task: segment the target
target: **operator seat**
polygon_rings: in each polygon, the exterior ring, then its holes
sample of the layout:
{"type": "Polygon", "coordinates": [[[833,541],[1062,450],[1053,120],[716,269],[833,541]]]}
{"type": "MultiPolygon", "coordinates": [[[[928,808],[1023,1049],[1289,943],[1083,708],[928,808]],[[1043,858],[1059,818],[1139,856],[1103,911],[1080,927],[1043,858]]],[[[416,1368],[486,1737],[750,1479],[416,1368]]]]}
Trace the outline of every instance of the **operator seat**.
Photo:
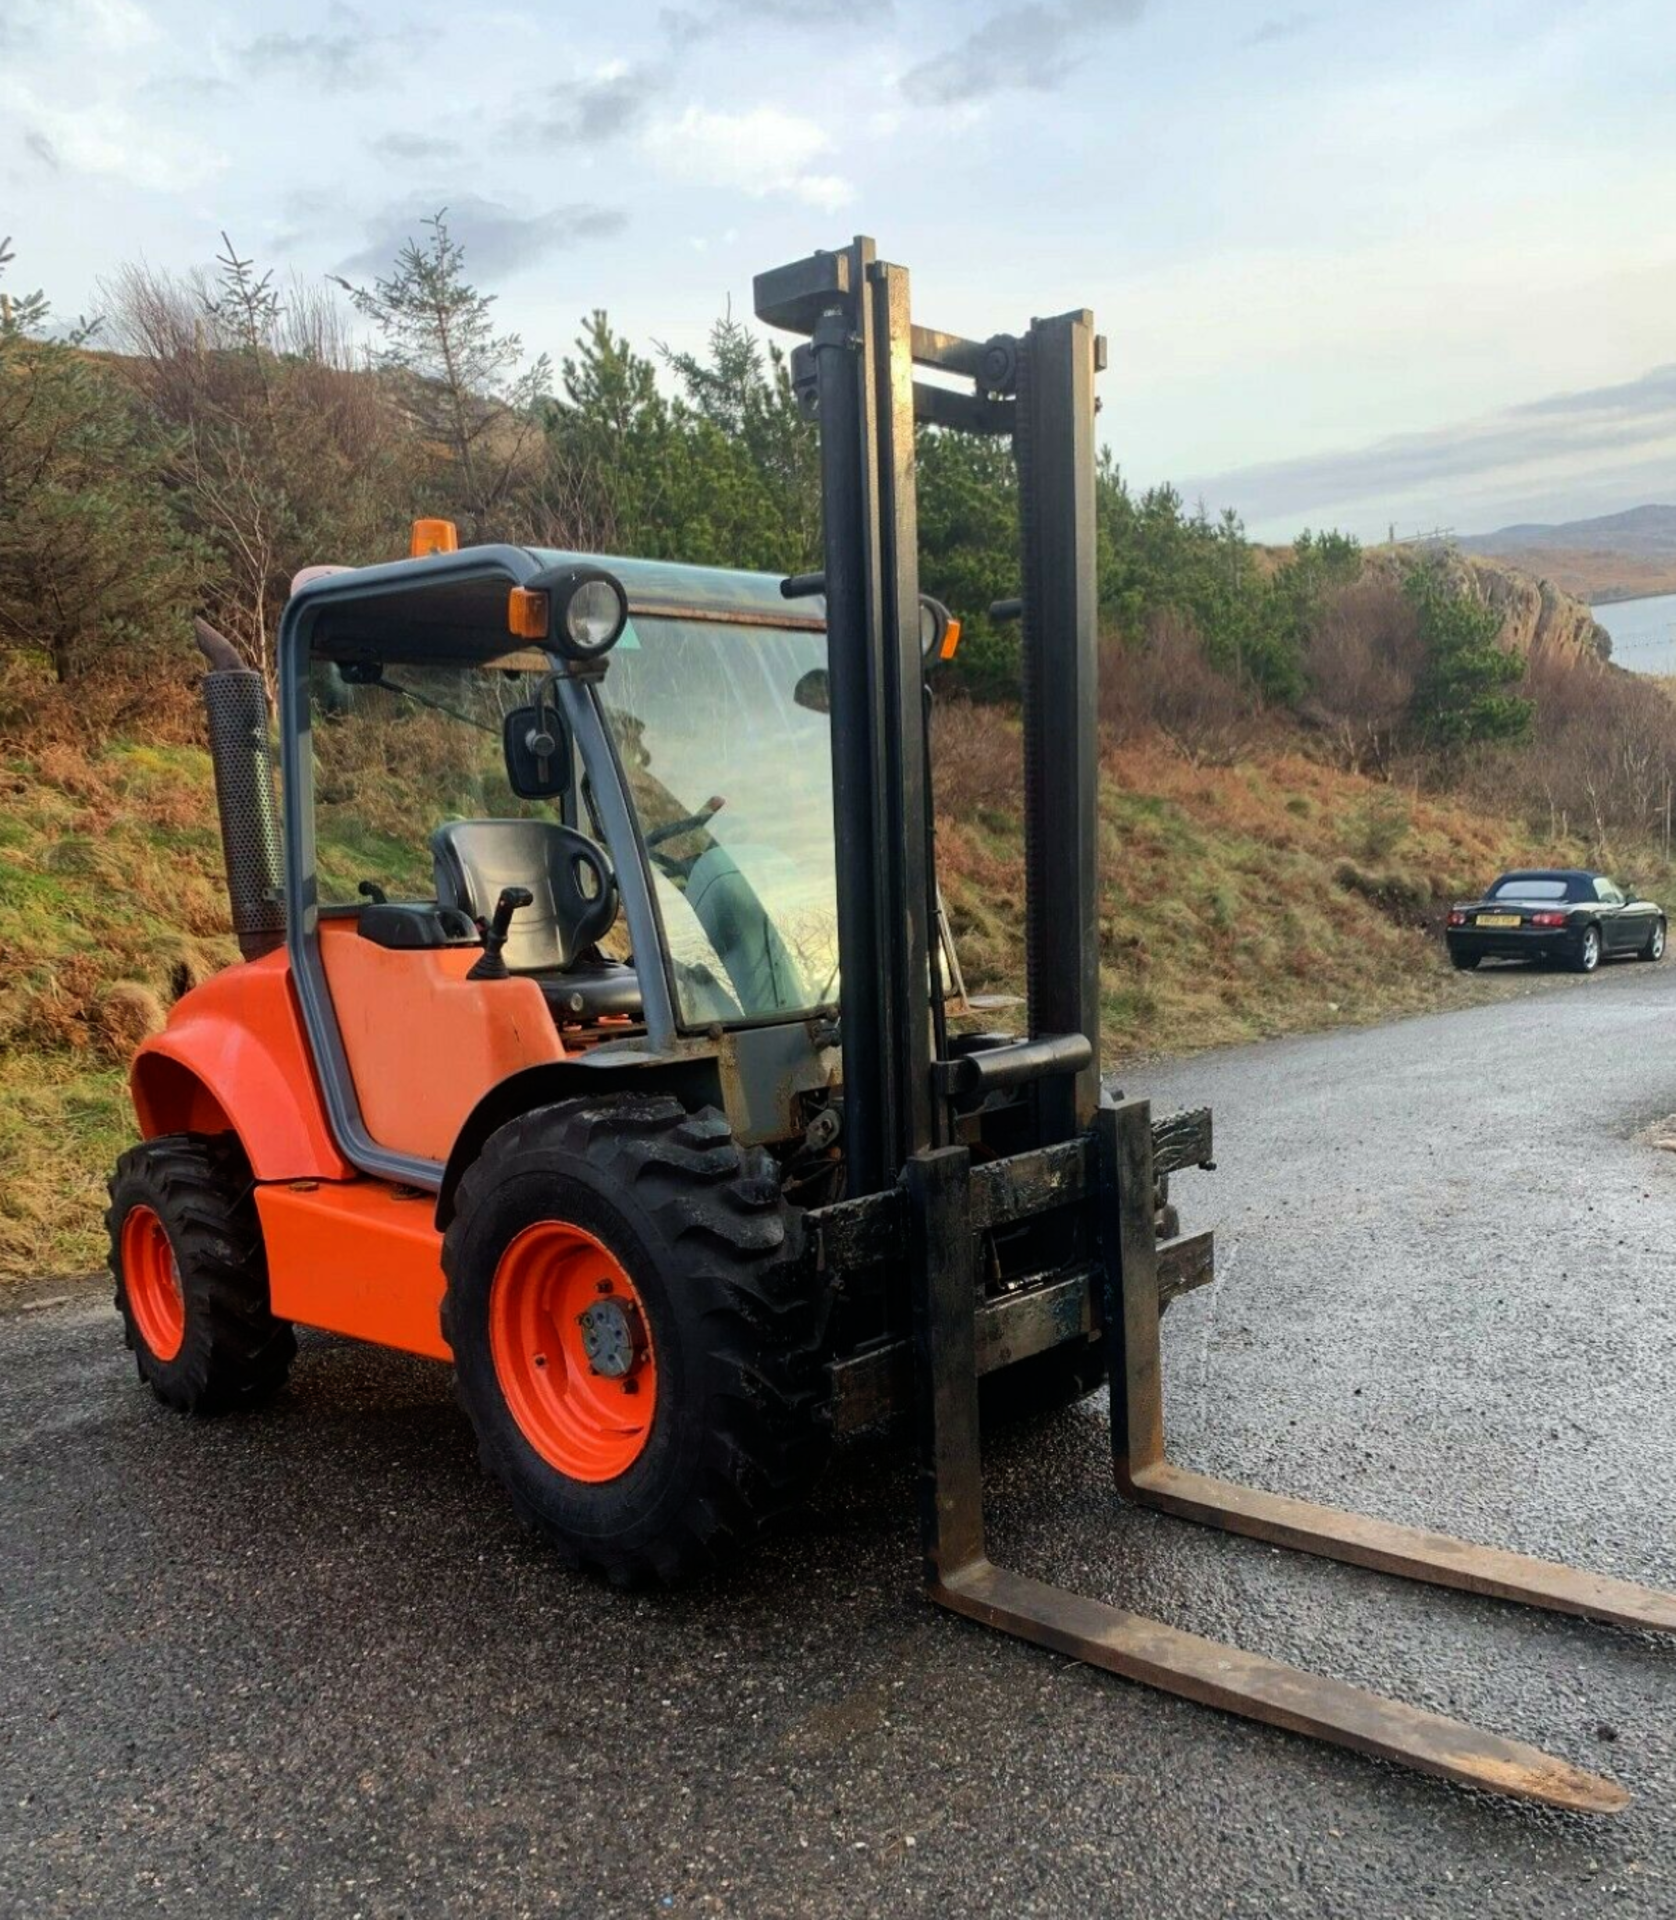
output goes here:
{"type": "Polygon", "coordinates": [[[587,835],[567,826],[541,820],[487,819],[448,822],[433,833],[430,841],[439,906],[456,908],[478,922],[487,922],[504,887],[527,887],[533,903],[514,914],[503,957],[510,974],[536,979],[558,1021],[587,1023],[606,1016],[641,1017],[642,1005],[637,977],[630,967],[601,958],[593,948],[616,919],[617,884],[602,851],[587,835]]]}

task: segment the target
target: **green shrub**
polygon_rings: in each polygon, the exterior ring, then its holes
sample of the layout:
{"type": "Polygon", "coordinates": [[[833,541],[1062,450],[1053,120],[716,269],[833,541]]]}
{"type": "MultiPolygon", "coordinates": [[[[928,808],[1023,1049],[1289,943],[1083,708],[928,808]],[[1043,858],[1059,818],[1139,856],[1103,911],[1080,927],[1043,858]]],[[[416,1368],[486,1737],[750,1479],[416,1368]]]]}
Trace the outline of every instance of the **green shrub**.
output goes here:
{"type": "Polygon", "coordinates": [[[1409,834],[1411,822],[1408,805],[1398,793],[1387,790],[1374,795],[1350,814],[1347,820],[1347,843],[1359,858],[1369,861],[1384,861],[1395,851],[1409,834]]]}

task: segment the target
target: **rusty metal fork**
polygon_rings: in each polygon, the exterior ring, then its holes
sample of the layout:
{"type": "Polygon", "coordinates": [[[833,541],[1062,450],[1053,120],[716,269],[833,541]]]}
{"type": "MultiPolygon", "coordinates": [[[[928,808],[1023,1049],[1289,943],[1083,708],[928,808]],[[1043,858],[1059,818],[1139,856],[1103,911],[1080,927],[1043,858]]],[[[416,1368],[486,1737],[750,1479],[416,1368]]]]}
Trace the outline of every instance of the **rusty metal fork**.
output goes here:
{"type": "MultiPolygon", "coordinates": [[[[929,1597],[952,1610],[1044,1647],[1201,1703],[1487,1790],[1581,1811],[1612,1813],[1629,1801],[1625,1789],[1530,1746],[1091,1600],[994,1565],[985,1550],[974,1320],[975,1257],[968,1149],[952,1147],[915,1155],[904,1172],[914,1227],[914,1322],[922,1540],[929,1597]]],[[[1163,1463],[1150,1115],[1145,1102],[1129,1102],[1098,1115],[1110,1357],[1119,1481],[1135,1497],[1218,1524],[1426,1578],[1446,1578],[1420,1567],[1445,1564],[1457,1575],[1450,1583],[1556,1604],[1551,1568],[1497,1554],[1495,1569],[1449,1556],[1483,1552],[1402,1529],[1403,1551],[1352,1555],[1347,1527],[1380,1529],[1380,1524],[1345,1515],[1338,1535],[1318,1525],[1322,1511],[1186,1474],[1191,1487],[1167,1497],[1160,1489],[1178,1473],[1163,1463]],[[1241,1514],[1258,1511],[1233,1496],[1272,1505],[1261,1521],[1241,1527],[1241,1514]],[[1134,1473],[1136,1432],[1158,1440],[1134,1473]],[[1541,1583],[1503,1563],[1545,1574],[1541,1583]]],[[[1676,1623],[1676,1599],[1571,1573],[1567,1610],[1634,1618],[1639,1625],[1676,1623]]]]}
{"type": "Polygon", "coordinates": [[[1136,1196],[1152,1192],[1153,1139],[1147,1102],[1131,1100],[1097,1115],[1104,1234],[1117,1253],[1116,1300],[1112,1300],[1109,1249],[1107,1325],[1120,1336],[1111,1342],[1112,1433],[1116,1482],[1125,1496],[1140,1504],[1269,1542],[1399,1576],[1630,1627],[1676,1633],[1676,1594],[1248,1487],[1174,1466],[1166,1458],[1153,1214],[1136,1196]]]}

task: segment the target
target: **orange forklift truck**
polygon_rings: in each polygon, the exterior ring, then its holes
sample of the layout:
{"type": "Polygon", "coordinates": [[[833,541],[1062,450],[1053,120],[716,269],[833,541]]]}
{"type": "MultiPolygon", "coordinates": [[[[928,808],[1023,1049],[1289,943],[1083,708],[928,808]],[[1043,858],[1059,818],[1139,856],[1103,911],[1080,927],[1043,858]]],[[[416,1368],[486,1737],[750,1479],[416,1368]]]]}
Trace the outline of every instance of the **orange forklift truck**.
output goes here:
{"type": "Polygon", "coordinates": [[[299,1323],[451,1362],[488,1473],[567,1562],[624,1583],[706,1570],[806,1493],[836,1434],[916,1414],[927,1591],[955,1612],[1190,1698],[1493,1790],[1599,1812],[1624,1804],[1622,1788],[1528,1747],[1055,1589],[992,1564],[983,1546],[979,1410],[1063,1405],[1110,1380],[1115,1482],[1128,1500],[1395,1574],[1639,1627],[1676,1628],[1676,1596],[1233,1485],[1171,1465],[1164,1448],[1158,1325],[1170,1296],[1211,1278],[1210,1234],[1178,1235],[1160,1189],[1169,1172],[1210,1163],[1209,1111],[1159,1118],[1099,1085],[1094,384],[1105,352],[1085,311],[979,343],[913,323],[907,274],[861,240],[760,277],[758,316],[802,336],[792,373],[821,433],[824,571],[792,579],[490,545],[457,552],[446,524],[420,523],[414,559],[306,577],[289,602],[279,639],[280,814],[263,681],[207,628],[205,693],[232,912],[243,959],[183,997],[132,1068],[142,1142],[118,1162],[108,1212],[117,1303],[143,1380],[189,1414],[253,1406],[282,1385],[299,1323]],[[1011,436],[1020,476],[1027,1032],[950,1032],[955,967],[936,893],[925,714],[927,666],[954,638],[918,585],[914,442],[917,427],[1011,436]]]}

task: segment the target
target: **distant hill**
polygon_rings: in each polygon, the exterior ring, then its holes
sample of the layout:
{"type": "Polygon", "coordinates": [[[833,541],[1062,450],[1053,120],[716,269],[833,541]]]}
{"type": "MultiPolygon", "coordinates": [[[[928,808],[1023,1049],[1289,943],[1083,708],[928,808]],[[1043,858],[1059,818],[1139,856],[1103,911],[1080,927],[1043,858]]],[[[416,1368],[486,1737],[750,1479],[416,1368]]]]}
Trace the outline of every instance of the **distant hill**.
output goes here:
{"type": "Polygon", "coordinates": [[[1485,534],[1460,538],[1458,544],[1463,550],[1500,559],[1549,579],[1566,592],[1597,603],[1676,592],[1676,505],[1649,504],[1611,515],[1554,524],[1521,523],[1485,534]]]}

